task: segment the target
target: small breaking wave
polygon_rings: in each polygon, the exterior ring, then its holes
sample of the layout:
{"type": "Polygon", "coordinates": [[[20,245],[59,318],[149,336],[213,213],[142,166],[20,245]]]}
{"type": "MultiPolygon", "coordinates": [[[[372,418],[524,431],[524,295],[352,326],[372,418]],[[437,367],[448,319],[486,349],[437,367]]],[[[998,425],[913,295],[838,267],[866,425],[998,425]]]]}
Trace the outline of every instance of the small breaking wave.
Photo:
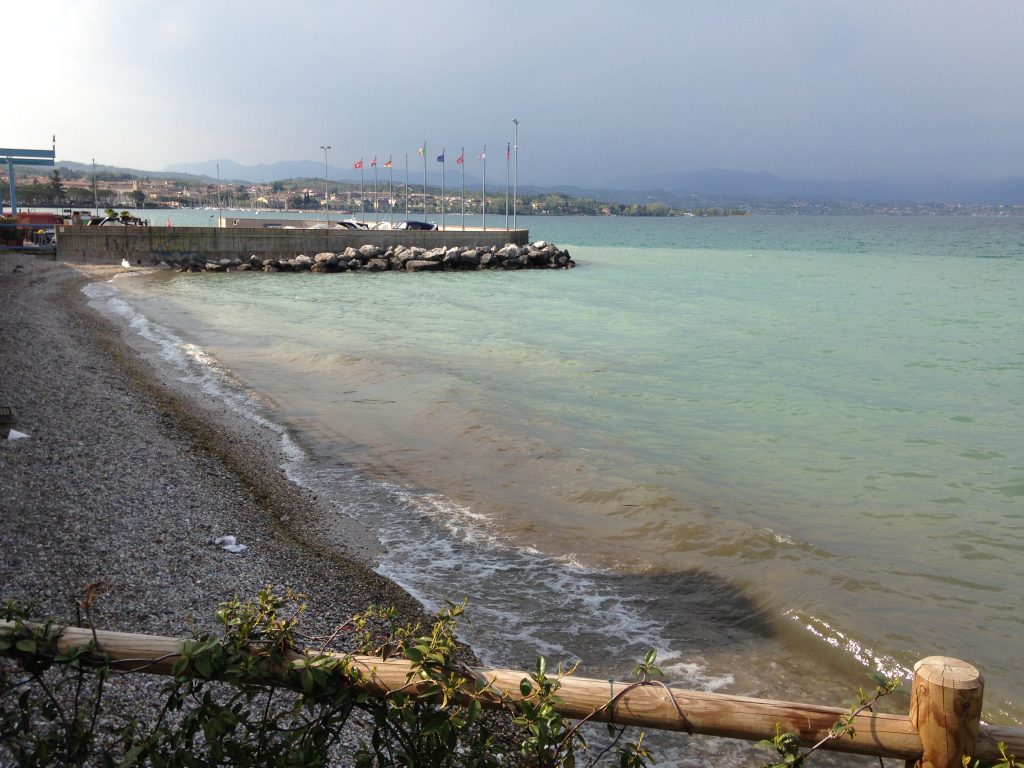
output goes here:
{"type": "Polygon", "coordinates": [[[793,609],[785,613],[786,617],[803,625],[803,629],[826,644],[843,652],[867,668],[877,671],[889,677],[897,677],[908,680],[912,675],[912,670],[902,665],[893,657],[879,653],[820,618],[793,609]]]}

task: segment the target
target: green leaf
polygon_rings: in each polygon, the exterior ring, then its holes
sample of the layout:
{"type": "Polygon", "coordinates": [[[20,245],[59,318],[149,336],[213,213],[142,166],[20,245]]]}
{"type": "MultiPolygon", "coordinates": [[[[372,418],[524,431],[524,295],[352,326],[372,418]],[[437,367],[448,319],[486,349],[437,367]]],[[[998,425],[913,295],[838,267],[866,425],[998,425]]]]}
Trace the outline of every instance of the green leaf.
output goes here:
{"type": "Polygon", "coordinates": [[[520,689],[521,695],[525,696],[529,696],[533,689],[532,682],[527,678],[523,678],[520,683],[520,689]]]}
{"type": "Polygon", "coordinates": [[[135,765],[144,748],[144,744],[137,744],[127,751],[119,764],[119,768],[129,768],[129,766],[135,765]]]}
{"type": "Polygon", "coordinates": [[[35,641],[29,638],[22,638],[17,641],[16,646],[17,650],[26,653],[36,653],[37,647],[35,641]]]}
{"type": "Polygon", "coordinates": [[[212,677],[213,671],[212,665],[208,657],[204,656],[199,656],[194,661],[196,671],[203,677],[208,679],[212,677]]]}

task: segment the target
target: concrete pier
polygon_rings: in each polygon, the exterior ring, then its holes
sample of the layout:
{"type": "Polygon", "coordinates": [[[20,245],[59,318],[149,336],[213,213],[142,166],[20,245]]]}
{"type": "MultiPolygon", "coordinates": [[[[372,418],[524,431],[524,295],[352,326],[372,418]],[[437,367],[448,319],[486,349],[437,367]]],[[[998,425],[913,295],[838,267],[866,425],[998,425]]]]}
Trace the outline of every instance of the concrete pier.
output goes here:
{"type": "Polygon", "coordinates": [[[301,254],[308,255],[324,252],[344,252],[346,248],[372,244],[384,248],[401,246],[430,249],[458,247],[489,248],[509,244],[524,245],[529,242],[529,229],[502,229],[384,230],[310,229],[119,226],[62,226],[57,228],[57,257],[70,262],[119,264],[124,258],[134,265],[155,265],[162,261],[171,264],[202,262],[257,256],[264,260],[293,258],[301,254]]]}

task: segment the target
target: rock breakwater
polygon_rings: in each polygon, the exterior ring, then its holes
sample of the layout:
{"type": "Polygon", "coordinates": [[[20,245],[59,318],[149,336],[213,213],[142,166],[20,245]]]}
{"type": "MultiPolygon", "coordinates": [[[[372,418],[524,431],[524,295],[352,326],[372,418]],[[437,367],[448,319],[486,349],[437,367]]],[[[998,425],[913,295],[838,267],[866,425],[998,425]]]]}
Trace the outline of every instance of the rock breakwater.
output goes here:
{"type": "Polygon", "coordinates": [[[302,254],[287,259],[265,258],[254,255],[246,259],[237,258],[212,261],[190,261],[173,266],[161,261],[160,268],[191,272],[257,271],[270,272],[337,272],[356,271],[367,272],[400,271],[410,272],[472,270],[568,269],[576,266],[568,251],[544,241],[539,241],[525,246],[509,244],[487,248],[457,247],[427,249],[418,247],[392,246],[384,248],[369,243],[358,248],[348,247],[342,252],[323,252],[310,256],[302,254]]]}

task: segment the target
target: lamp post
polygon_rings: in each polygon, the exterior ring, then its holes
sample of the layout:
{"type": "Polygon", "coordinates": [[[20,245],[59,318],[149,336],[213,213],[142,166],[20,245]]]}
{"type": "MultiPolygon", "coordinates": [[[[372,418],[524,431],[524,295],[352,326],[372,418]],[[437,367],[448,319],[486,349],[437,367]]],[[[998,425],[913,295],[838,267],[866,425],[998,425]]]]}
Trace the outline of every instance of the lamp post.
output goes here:
{"type": "Polygon", "coordinates": [[[518,126],[519,122],[518,118],[513,118],[515,136],[514,137],[514,169],[513,192],[513,229],[516,229],[517,194],[518,162],[518,126]]]}
{"type": "Polygon", "coordinates": [[[331,149],[331,145],[321,145],[320,148],[324,153],[325,159],[325,192],[324,205],[326,213],[326,220],[329,228],[329,213],[328,190],[328,167],[327,152],[331,149]]]}

